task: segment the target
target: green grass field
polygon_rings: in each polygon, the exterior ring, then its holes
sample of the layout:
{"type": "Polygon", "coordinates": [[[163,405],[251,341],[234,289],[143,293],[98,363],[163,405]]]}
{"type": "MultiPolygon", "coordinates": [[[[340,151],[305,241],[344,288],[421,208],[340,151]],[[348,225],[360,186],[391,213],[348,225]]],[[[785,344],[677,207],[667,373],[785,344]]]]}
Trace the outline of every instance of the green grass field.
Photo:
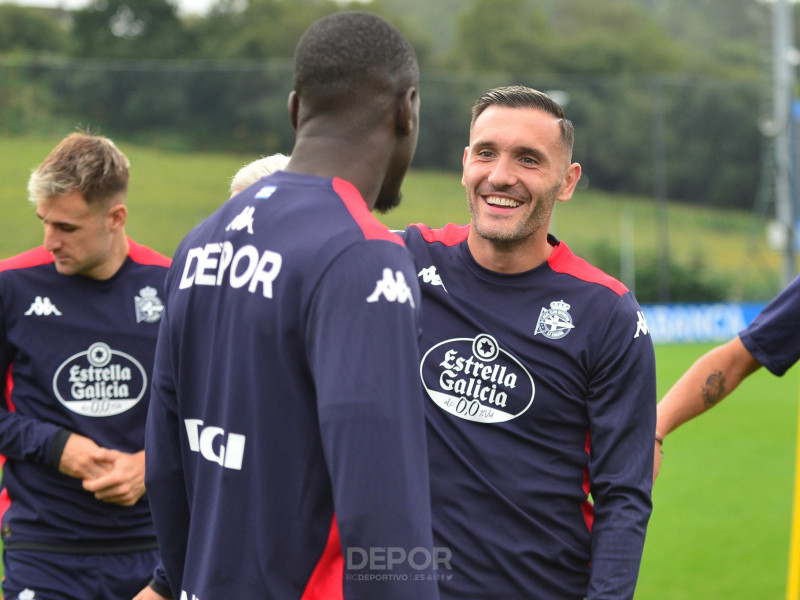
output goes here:
{"type": "MultiPolygon", "coordinates": [[[[654,506],[636,600],[757,600],[784,598],[789,542],[799,380],[797,366],[781,379],[763,370],[753,375],[728,399],[710,413],[684,426],[667,439],[662,473],[654,491],[654,506]]],[[[257,157],[167,153],[119,143],[132,162],[128,234],[169,256],[185,233],[227,198],[228,181],[239,167],[257,157]]],[[[775,271],[779,256],[765,247],[751,214],[672,205],[668,215],[671,246],[676,257],[703,255],[712,271],[723,275],[742,286],[775,271]]],[[[616,244],[623,215],[633,216],[637,254],[655,249],[655,209],[652,200],[618,197],[581,189],[569,203],[558,206],[552,230],[580,254],[603,240],[616,244]]],[[[41,243],[41,228],[26,198],[26,178],[58,141],[0,138],[0,200],[4,219],[0,231],[0,259],[41,243]]],[[[412,172],[403,187],[405,201],[398,210],[380,218],[392,228],[403,228],[407,223],[423,221],[435,226],[469,220],[459,174],[412,172]]],[[[709,345],[657,346],[659,397],[709,345]]]]}

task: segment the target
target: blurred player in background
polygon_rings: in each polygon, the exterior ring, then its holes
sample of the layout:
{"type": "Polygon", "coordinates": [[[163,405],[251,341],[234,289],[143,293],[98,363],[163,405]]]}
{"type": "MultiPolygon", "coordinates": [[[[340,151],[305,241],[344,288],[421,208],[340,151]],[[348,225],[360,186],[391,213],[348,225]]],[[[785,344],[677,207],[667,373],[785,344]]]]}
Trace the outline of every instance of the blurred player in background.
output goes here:
{"type": "Polygon", "coordinates": [[[470,224],[433,230],[423,225],[408,226],[403,239],[415,258],[423,298],[421,375],[430,400],[426,403],[435,545],[453,549],[453,571],[440,579],[441,598],[631,599],[634,594],[651,506],[652,450],[656,403],[654,347],[636,298],[619,282],[574,255],[566,245],[547,233],[554,203],[569,201],[581,174],[580,164],[571,162],[574,132],[562,109],[546,95],[529,88],[514,86],[489,90],[475,104],[462,170],[471,217],[470,224]]]}
{"type": "Polygon", "coordinates": [[[232,179],[230,187],[230,195],[232,196],[242,191],[255,183],[263,177],[271,174],[277,171],[285,169],[289,161],[289,157],[281,153],[277,153],[253,161],[245,165],[239,169],[232,179]]]}
{"type": "Polygon", "coordinates": [[[736,389],[743,380],[763,366],[776,376],[781,376],[800,359],[800,278],[797,277],[757,315],[755,319],[733,339],[713,349],[698,359],[664,396],[658,406],[654,463],[654,472],[657,477],[661,464],[661,448],[665,437],[681,425],[711,408],[736,389]]]}
{"type": "Polygon", "coordinates": [[[417,60],[411,46],[396,29],[377,17],[363,13],[340,13],[315,22],[301,38],[296,51],[294,89],[289,98],[290,119],[298,134],[287,168],[236,194],[181,242],[167,280],[167,306],[159,339],[147,436],[147,484],[167,575],[175,598],[364,598],[429,600],[439,598],[433,568],[448,561],[433,554],[428,473],[421,389],[418,378],[419,292],[413,264],[401,241],[368,212],[393,206],[416,147],[419,109],[417,60]]]}
{"type": "Polygon", "coordinates": [[[44,245],[0,262],[0,379],[3,391],[0,412],[0,453],[6,457],[2,478],[7,507],[1,519],[5,576],[2,585],[4,599],[129,600],[137,593],[140,600],[168,597],[167,581],[158,577],[146,588],[158,561],[157,545],[144,485],[144,432],[149,398],[151,370],[164,297],[163,284],[169,259],[125,237],[129,160],[105,137],[74,133],[61,142],[29,178],[29,196],[44,227],[44,245]]]}

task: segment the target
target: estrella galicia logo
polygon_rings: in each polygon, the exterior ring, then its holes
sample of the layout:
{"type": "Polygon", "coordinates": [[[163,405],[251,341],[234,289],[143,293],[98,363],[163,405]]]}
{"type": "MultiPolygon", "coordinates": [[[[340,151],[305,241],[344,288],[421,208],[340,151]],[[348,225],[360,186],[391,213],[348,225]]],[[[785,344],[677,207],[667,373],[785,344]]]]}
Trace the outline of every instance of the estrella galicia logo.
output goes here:
{"type": "Polygon", "coordinates": [[[484,333],[472,338],[456,338],[443,341],[429,349],[422,358],[420,372],[423,384],[431,400],[443,410],[465,420],[483,423],[499,423],[514,419],[526,412],[533,402],[535,391],[534,379],[516,358],[501,348],[494,337],[484,333]]]}
{"type": "Polygon", "coordinates": [[[147,375],[141,363],[128,354],[113,349],[105,343],[98,342],[91,345],[86,351],[80,352],[66,359],[57,369],[53,378],[53,388],[56,398],[68,409],[83,416],[96,417],[112,416],[129,410],[141,400],[147,388],[147,375]]]}

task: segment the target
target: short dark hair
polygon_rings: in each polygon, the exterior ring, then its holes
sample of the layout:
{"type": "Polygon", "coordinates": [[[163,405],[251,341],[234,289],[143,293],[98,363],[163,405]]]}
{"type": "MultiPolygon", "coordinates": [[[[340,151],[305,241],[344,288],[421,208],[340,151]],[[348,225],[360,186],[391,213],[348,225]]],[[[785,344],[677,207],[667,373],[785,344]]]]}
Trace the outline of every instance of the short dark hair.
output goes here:
{"type": "Polygon", "coordinates": [[[121,194],[123,202],[128,188],[130,163],[127,158],[109,138],[78,132],[68,136],[58,144],[32,174],[29,180],[28,189],[30,201],[36,203],[74,191],[80,191],[88,205],[102,204],[121,194]]]}
{"type": "Polygon", "coordinates": [[[405,88],[419,86],[419,68],[415,51],[411,45],[397,29],[377,16],[362,12],[342,12],[323,18],[311,25],[301,38],[296,48],[294,68],[294,90],[300,100],[315,111],[319,111],[340,106],[344,103],[351,105],[358,100],[358,90],[367,90],[380,93],[394,93],[405,88]]]}
{"type": "Polygon", "coordinates": [[[574,143],[574,126],[566,117],[562,107],[546,94],[540,91],[524,86],[504,86],[491,89],[482,95],[473,105],[472,112],[471,129],[479,116],[488,108],[492,106],[499,106],[507,108],[528,108],[543,111],[557,118],[560,126],[562,141],[570,156],[571,156],[574,143]]]}

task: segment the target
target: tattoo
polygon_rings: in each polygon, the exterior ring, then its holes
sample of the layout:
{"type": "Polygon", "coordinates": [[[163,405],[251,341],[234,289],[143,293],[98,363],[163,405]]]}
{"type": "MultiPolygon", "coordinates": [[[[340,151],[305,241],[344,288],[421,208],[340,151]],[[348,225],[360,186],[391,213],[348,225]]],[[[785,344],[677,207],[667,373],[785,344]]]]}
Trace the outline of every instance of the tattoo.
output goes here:
{"type": "Polygon", "coordinates": [[[709,375],[702,389],[702,394],[705,407],[709,408],[721,400],[726,395],[725,381],[725,377],[722,371],[715,371],[709,375]]]}

